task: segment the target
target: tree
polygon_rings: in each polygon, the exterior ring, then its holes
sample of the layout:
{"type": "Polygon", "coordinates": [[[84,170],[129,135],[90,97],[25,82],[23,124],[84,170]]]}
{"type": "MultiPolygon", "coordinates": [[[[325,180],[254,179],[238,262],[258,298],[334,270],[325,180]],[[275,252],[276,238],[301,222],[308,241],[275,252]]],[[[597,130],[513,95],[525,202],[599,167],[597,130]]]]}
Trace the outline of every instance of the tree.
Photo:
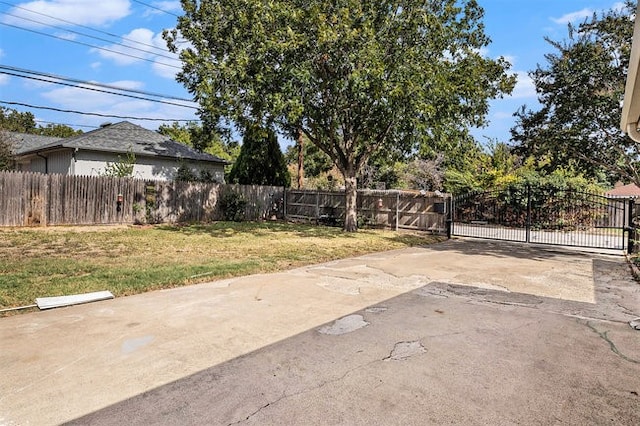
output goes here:
{"type": "Polygon", "coordinates": [[[47,136],[63,138],[71,137],[77,135],[84,133],[82,130],[76,130],[66,125],[60,124],[48,124],[45,126],[40,126],[36,128],[33,132],[40,135],[47,136]]]}
{"type": "Polygon", "coordinates": [[[13,149],[11,141],[5,131],[0,131],[0,171],[5,171],[14,169],[13,153],[13,149]]]}
{"type": "MultiPolygon", "coordinates": [[[[307,143],[303,143],[302,146],[303,169],[306,177],[317,177],[333,168],[333,163],[330,158],[315,145],[307,143]]],[[[285,157],[288,164],[297,164],[299,159],[299,149],[298,144],[288,147],[285,153],[285,157]]]]}
{"type": "MultiPolygon", "coordinates": [[[[233,163],[239,155],[240,149],[238,142],[226,141],[217,129],[203,126],[193,122],[182,125],[177,122],[173,122],[170,126],[165,124],[159,126],[158,133],[169,137],[175,141],[191,147],[199,151],[208,153],[233,163]]],[[[228,173],[232,167],[228,166],[225,171],[228,173]]]]}
{"type": "Polygon", "coordinates": [[[328,155],[344,176],[346,205],[345,230],[354,231],[357,227],[356,204],[357,176],[373,154],[389,146],[409,151],[450,125],[462,128],[484,124],[489,99],[511,91],[515,82],[514,77],[506,75],[509,64],[503,59],[493,60],[481,56],[481,49],[489,44],[481,20],[484,13],[475,0],[446,0],[423,2],[400,0],[220,0],[211,1],[181,0],[184,13],[174,31],[163,33],[170,49],[175,52],[188,43],[179,53],[184,66],[177,77],[201,105],[201,115],[216,123],[228,120],[241,124],[257,122],[294,136],[299,129],[315,145],[328,155]]]}
{"type": "Polygon", "coordinates": [[[0,129],[11,132],[34,134],[46,136],[60,137],[61,138],[82,134],[82,130],[75,130],[67,125],[59,124],[47,124],[45,127],[36,125],[35,116],[29,112],[20,112],[10,108],[0,107],[0,129]]]}
{"type": "Polygon", "coordinates": [[[442,190],[443,186],[444,172],[442,168],[443,156],[439,156],[434,160],[415,159],[410,163],[406,167],[403,178],[410,188],[419,190],[430,191],[442,190]]]}
{"type": "Polygon", "coordinates": [[[135,154],[130,149],[127,153],[125,159],[118,155],[118,161],[113,163],[110,162],[106,165],[104,173],[105,176],[116,177],[132,177],[136,160],[135,154]]]}
{"type": "Polygon", "coordinates": [[[28,112],[21,113],[16,110],[4,107],[0,107],[0,129],[2,129],[10,132],[29,133],[35,133],[36,127],[35,118],[32,113],[28,112]]]}
{"type": "Polygon", "coordinates": [[[290,187],[290,177],[284,157],[279,146],[276,134],[272,130],[263,128],[259,124],[249,125],[245,132],[240,153],[229,174],[229,181],[233,183],[281,186],[290,187]]]}
{"type": "Polygon", "coordinates": [[[547,158],[545,171],[550,172],[559,167],[572,168],[588,177],[597,177],[606,171],[610,184],[622,177],[640,184],[638,162],[640,151],[638,146],[619,129],[619,124],[632,40],[636,6],[634,2],[626,1],[622,8],[610,10],[599,16],[595,14],[577,27],[569,26],[568,40],[561,42],[546,39],[556,52],[545,55],[547,63],[539,66],[530,75],[534,81],[542,108],[537,111],[527,110],[524,106],[516,113],[517,121],[512,133],[516,151],[525,157],[547,158]]]}

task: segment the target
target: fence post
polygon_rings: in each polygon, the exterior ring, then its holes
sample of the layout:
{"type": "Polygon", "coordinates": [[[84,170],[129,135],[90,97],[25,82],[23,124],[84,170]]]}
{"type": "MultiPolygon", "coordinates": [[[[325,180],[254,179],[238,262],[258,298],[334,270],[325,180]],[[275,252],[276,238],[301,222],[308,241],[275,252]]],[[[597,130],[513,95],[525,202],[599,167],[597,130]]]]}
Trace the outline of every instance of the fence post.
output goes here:
{"type": "Polygon", "coordinates": [[[526,243],[530,243],[530,239],[531,219],[531,188],[530,184],[526,184],[527,192],[527,202],[526,223],[526,243]]]}
{"type": "Polygon", "coordinates": [[[283,187],[283,218],[286,223],[287,221],[287,188],[285,187],[283,187]]]}
{"type": "Polygon", "coordinates": [[[399,229],[399,208],[400,196],[400,192],[398,191],[396,191],[396,206],[395,225],[395,231],[397,232],[399,229]]]}
{"type": "Polygon", "coordinates": [[[446,231],[447,239],[451,239],[453,228],[452,230],[453,224],[453,196],[452,193],[449,197],[448,202],[444,204],[447,206],[446,219],[446,231]]]}
{"type": "Polygon", "coordinates": [[[634,198],[630,198],[628,203],[629,207],[628,218],[628,226],[626,227],[627,233],[627,253],[629,254],[634,253],[635,249],[635,240],[636,228],[634,224],[634,198]]]}

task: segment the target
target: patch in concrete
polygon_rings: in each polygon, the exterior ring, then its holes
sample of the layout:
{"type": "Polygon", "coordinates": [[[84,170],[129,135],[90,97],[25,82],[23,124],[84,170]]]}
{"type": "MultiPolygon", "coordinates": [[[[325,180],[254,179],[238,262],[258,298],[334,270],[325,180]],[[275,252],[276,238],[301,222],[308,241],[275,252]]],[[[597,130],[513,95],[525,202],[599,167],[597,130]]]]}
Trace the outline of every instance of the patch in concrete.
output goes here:
{"type": "Polygon", "coordinates": [[[386,311],[389,309],[386,307],[372,307],[365,309],[365,312],[370,313],[381,313],[386,311]]]}
{"type": "Polygon", "coordinates": [[[139,349],[149,344],[155,339],[154,336],[149,335],[137,338],[129,339],[123,342],[121,348],[121,354],[128,354],[134,352],[139,349]]]}
{"type": "Polygon", "coordinates": [[[400,342],[396,343],[394,347],[389,356],[383,359],[385,361],[394,360],[398,361],[402,361],[415,356],[426,353],[427,349],[424,347],[420,341],[407,341],[405,342],[400,342]]]}
{"type": "Polygon", "coordinates": [[[629,324],[632,328],[636,330],[640,330],[640,318],[637,318],[629,322],[629,324]]]}
{"type": "Polygon", "coordinates": [[[339,335],[346,334],[367,326],[370,322],[365,321],[363,316],[355,314],[344,317],[333,322],[333,324],[321,327],[318,332],[322,334],[333,335],[339,335]]]}

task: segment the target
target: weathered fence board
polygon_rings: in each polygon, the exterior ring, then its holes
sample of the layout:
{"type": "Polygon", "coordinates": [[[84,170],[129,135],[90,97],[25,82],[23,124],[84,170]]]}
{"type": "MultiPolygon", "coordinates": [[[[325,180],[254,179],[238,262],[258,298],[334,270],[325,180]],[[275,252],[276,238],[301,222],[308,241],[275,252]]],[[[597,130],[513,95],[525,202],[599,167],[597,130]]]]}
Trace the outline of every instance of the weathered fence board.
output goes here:
{"type": "MultiPolygon", "coordinates": [[[[398,229],[411,229],[438,232],[446,232],[446,214],[444,207],[447,203],[448,195],[431,193],[422,194],[408,191],[399,191],[359,190],[357,204],[359,220],[368,226],[383,227],[398,229]]],[[[343,221],[345,216],[345,194],[341,192],[311,191],[304,190],[287,190],[286,218],[310,220],[320,222],[336,222],[343,221]]]]}
{"type": "Polygon", "coordinates": [[[152,181],[125,178],[52,175],[18,172],[0,172],[0,226],[84,225],[147,222],[160,223],[213,221],[222,217],[219,205],[220,194],[224,191],[235,191],[243,195],[247,202],[245,217],[249,221],[270,218],[274,213],[281,217],[281,213],[274,212],[274,207],[281,210],[284,193],[282,187],[226,185],[207,183],[152,181]],[[120,195],[123,202],[117,203],[120,195]]]}

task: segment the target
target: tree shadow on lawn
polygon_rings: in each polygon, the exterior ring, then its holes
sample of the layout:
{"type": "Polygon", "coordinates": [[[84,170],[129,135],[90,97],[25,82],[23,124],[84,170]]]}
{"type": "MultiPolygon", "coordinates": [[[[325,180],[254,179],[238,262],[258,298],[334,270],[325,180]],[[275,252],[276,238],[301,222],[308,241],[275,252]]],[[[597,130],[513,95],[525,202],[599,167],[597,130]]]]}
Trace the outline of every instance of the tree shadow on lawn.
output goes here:
{"type": "MultiPolygon", "coordinates": [[[[236,237],[243,234],[250,234],[254,236],[267,235],[292,234],[298,237],[307,238],[311,237],[328,239],[333,238],[355,238],[354,234],[343,232],[341,228],[318,225],[300,224],[293,224],[281,222],[226,222],[222,221],[208,224],[186,224],[164,225],[157,226],[155,229],[163,231],[174,232],[190,235],[208,235],[218,238],[225,238],[236,237]]],[[[367,232],[367,230],[359,230],[358,232],[367,232]]]]}

